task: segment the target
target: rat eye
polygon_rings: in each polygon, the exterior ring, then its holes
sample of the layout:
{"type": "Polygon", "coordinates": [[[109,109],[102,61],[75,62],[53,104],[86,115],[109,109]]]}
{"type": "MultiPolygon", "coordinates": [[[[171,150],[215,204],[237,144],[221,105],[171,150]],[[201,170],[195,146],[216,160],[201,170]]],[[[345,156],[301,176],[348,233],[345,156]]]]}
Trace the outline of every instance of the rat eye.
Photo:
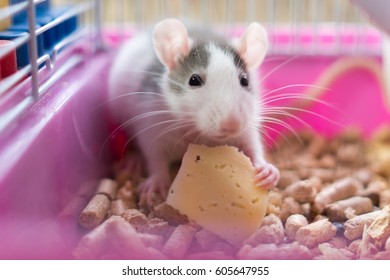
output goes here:
{"type": "Polygon", "coordinates": [[[247,77],[246,76],[242,76],[240,79],[240,82],[241,86],[246,87],[249,85],[249,82],[247,77]]]}
{"type": "Polygon", "coordinates": [[[193,74],[190,78],[189,81],[189,85],[191,86],[198,87],[203,85],[204,83],[201,77],[197,74],[193,74]]]}

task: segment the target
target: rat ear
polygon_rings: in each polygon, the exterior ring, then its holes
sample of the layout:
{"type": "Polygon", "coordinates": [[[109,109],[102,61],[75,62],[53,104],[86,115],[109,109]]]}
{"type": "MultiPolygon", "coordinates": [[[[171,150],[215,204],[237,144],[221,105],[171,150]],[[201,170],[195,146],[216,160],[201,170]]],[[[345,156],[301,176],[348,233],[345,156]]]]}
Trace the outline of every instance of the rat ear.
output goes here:
{"type": "Polygon", "coordinates": [[[153,36],[153,42],[156,54],[159,60],[166,66],[168,70],[172,70],[176,65],[181,57],[186,56],[189,51],[189,39],[187,31],[183,23],[178,20],[174,19],[166,19],[157,24],[154,29],[153,36]]]}
{"type": "Polygon", "coordinates": [[[258,23],[255,22],[250,24],[247,28],[245,32],[239,40],[237,46],[237,50],[247,65],[248,69],[254,68],[260,65],[264,58],[266,54],[268,47],[268,41],[267,34],[264,28],[258,23]]]}

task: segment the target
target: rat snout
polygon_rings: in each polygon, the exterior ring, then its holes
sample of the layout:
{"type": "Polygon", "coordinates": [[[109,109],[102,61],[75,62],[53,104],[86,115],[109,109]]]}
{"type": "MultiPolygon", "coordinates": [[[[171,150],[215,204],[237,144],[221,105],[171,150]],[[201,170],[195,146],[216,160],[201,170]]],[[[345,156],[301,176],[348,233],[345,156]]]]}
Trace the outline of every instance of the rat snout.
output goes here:
{"type": "Polygon", "coordinates": [[[235,114],[230,114],[225,118],[221,120],[219,128],[221,134],[226,135],[234,135],[238,133],[241,129],[241,123],[240,116],[235,114]]]}

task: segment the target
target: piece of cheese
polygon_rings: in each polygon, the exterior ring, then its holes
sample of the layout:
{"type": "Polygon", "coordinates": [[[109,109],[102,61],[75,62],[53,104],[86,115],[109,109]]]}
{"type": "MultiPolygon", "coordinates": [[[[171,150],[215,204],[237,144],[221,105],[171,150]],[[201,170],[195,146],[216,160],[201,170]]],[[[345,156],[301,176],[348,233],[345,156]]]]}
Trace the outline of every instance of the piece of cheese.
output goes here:
{"type": "Polygon", "coordinates": [[[206,229],[218,235],[232,244],[238,244],[255,232],[259,227],[266,212],[268,192],[254,184],[255,170],[249,158],[239,151],[236,147],[226,146],[210,147],[191,144],[183,157],[182,164],[178,173],[169,191],[167,202],[189,218],[206,229]]]}

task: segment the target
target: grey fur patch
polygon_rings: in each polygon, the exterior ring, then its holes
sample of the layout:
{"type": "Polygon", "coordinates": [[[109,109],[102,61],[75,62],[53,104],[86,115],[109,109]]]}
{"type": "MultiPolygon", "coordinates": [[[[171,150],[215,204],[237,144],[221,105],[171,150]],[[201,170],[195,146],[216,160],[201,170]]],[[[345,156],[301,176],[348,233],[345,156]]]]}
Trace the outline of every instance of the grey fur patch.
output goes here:
{"type": "Polygon", "coordinates": [[[208,51],[208,47],[211,43],[226,53],[226,54],[231,56],[236,67],[248,75],[246,71],[246,65],[244,61],[238,53],[228,42],[220,40],[212,40],[214,41],[201,42],[194,46],[190,51],[188,56],[184,58],[179,64],[177,68],[172,71],[169,76],[170,80],[170,87],[172,91],[179,94],[183,92],[184,88],[187,84],[189,79],[192,74],[200,74],[206,83],[207,77],[203,76],[209,63],[210,55],[208,51]]]}
{"type": "MultiPolygon", "coordinates": [[[[177,94],[183,93],[187,87],[188,81],[192,74],[199,74],[206,83],[205,73],[209,63],[210,54],[208,51],[208,46],[212,44],[223,51],[228,55],[232,56],[235,66],[249,77],[249,75],[246,70],[246,65],[243,59],[227,40],[223,37],[210,31],[209,29],[192,27],[188,29],[189,36],[194,41],[194,45],[187,56],[180,61],[176,69],[173,69],[169,75],[169,87],[171,91],[177,94]]],[[[156,57],[153,63],[149,67],[142,83],[142,87],[144,91],[159,93],[160,89],[159,87],[162,74],[167,70],[156,57]]]]}
{"type": "Polygon", "coordinates": [[[160,86],[160,81],[162,76],[165,71],[165,67],[156,57],[146,70],[145,77],[142,82],[142,91],[149,92],[157,93],[161,93],[160,86]]]}
{"type": "Polygon", "coordinates": [[[170,80],[170,87],[173,92],[177,93],[181,93],[184,91],[184,87],[187,85],[189,77],[193,74],[200,74],[205,81],[205,77],[202,75],[205,71],[208,65],[210,55],[207,49],[207,44],[200,44],[195,46],[190,50],[189,55],[183,58],[179,64],[177,68],[172,71],[169,76],[170,80]]]}

